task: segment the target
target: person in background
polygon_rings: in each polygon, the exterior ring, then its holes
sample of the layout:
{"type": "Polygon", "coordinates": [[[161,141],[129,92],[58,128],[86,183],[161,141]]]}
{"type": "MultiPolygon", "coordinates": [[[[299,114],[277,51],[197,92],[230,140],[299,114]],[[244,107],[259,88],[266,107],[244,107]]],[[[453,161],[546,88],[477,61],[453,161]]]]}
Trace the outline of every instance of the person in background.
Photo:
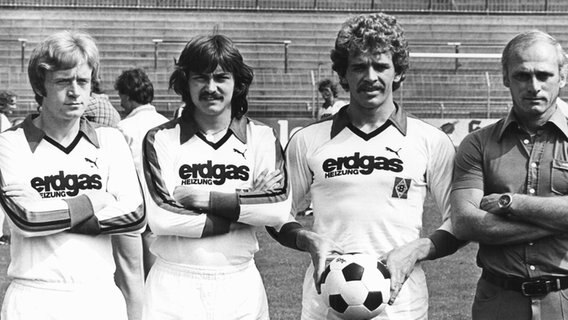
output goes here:
{"type": "MultiPolygon", "coordinates": [[[[13,126],[13,124],[8,117],[13,113],[17,106],[17,95],[15,92],[8,90],[2,90],[0,93],[0,132],[4,131],[8,129],[13,126]]],[[[10,244],[10,231],[8,225],[5,220],[5,213],[0,206],[0,234],[0,245],[6,245],[10,244]]]]}
{"type": "Polygon", "coordinates": [[[453,254],[463,243],[455,238],[451,229],[449,196],[455,150],[451,140],[439,129],[411,116],[393,100],[393,91],[400,87],[409,65],[409,55],[403,29],[393,16],[379,13],[350,17],[341,27],[331,54],[333,69],[337,72],[341,84],[350,94],[349,104],[333,116],[310,125],[298,131],[290,140],[286,149],[286,154],[292,188],[292,216],[286,224],[270,232],[283,245],[310,253],[313,260],[304,277],[301,320],[334,320],[339,318],[328,309],[319,295],[322,276],[327,260],[341,253],[363,253],[372,255],[385,263],[391,275],[390,305],[375,319],[406,320],[428,318],[428,294],[425,275],[420,262],[453,254]],[[423,218],[423,208],[428,192],[443,216],[443,224],[427,238],[420,238],[423,218]],[[311,231],[292,218],[309,205],[312,200],[314,222],[311,231]]]}
{"type": "Polygon", "coordinates": [[[0,132],[4,131],[13,126],[8,116],[10,116],[16,108],[17,104],[17,95],[15,92],[8,90],[2,90],[0,93],[0,132]]]}
{"type": "Polygon", "coordinates": [[[318,89],[324,101],[319,112],[319,119],[324,119],[333,115],[342,107],[346,105],[347,103],[338,99],[338,92],[337,85],[329,79],[324,79],[318,83],[318,89]]]}
{"type": "Polygon", "coordinates": [[[568,120],[557,104],[559,92],[566,84],[567,59],[560,43],[549,34],[534,29],[517,35],[503,48],[502,61],[503,84],[509,89],[513,106],[506,117],[493,124],[471,133],[461,141],[456,157],[451,200],[453,205],[452,220],[457,238],[479,242],[477,263],[482,270],[472,308],[472,320],[513,320],[568,319],[567,307],[568,285],[568,214],[568,120]]]}
{"type": "Polygon", "coordinates": [[[113,280],[114,266],[110,234],[131,232],[140,233],[145,229],[145,216],[142,197],[133,161],[128,147],[119,131],[112,128],[94,126],[83,117],[91,92],[91,84],[99,81],[99,51],[91,35],[76,31],[62,31],[47,37],[31,52],[28,69],[29,79],[41,112],[29,115],[22,124],[0,134],[0,204],[5,211],[12,231],[11,258],[8,275],[12,280],[3,301],[1,316],[3,320],[30,320],[45,319],[74,320],[78,319],[97,320],[104,319],[127,320],[127,312],[124,297],[113,280]]]}
{"type": "Polygon", "coordinates": [[[272,128],[247,117],[248,104],[247,97],[249,87],[253,79],[253,70],[244,62],[241,54],[230,39],[223,35],[197,36],[190,40],[182,51],[170,79],[170,88],[182,97],[185,107],[181,116],[149,131],[144,140],[144,165],[148,190],[151,196],[147,202],[150,229],[158,236],[150,248],[157,258],[147,278],[143,319],[214,320],[249,319],[265,320],[269,318],[267,298],[262,280],[254,262],[254,255],[259,249],[255,231],[256,227],[275,226],[285,222],[290,210],[289,189],[282,146],[272,128]]]}
{"type": "Polygon", "coordinates": [[[116,109],[112,104],[108,96],[104,93],[100,87],[100,83],[95,84],[93,89],[88,103],[84,115],[89,121],[97,123],[106,126],[116,128],[118,123],[121,119],[120,115],[116,109]]]}
{"type": "MultiPolygon", "coordinates": [[[[114,87],[117,91],[120,97],[121,105],[125,112],[125,118],[118,123],[118,128],[124,135],[132,153],[134,161],[139,177],[143,186],[145,186],[143,165],[142,164],[142,141],[148,130],[168,121],[169,119],[157,112],[155,107],[151,103],[154,97],[154,90],[153,85],[144,70],[137,68],[133,68],[122,72],[115,82],[114,87]]],[[[141,244],[143,251],[143,259],[144,275],[147,275],[155,259],[154,255],[148,250],[154,237],[148,227],[142,236],[141,244]]]]}

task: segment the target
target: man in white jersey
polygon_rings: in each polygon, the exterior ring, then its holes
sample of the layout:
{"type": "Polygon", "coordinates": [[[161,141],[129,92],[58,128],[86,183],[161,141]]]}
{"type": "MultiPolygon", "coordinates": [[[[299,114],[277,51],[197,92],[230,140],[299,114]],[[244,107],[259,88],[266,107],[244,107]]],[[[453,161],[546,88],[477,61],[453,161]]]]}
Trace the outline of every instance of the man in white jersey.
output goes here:
{"type": "Polygon", "coordinates": [[[29,79],[42,113],[28,116],[23,123],[0,134],[0,203],[7,214],[12,232],[11,261],[7,275],[13,280],[4,298],[1,316],[3,320],[82,319],[127,319],[125,300],[113,279],[114,267],[110,234],[126,232],[142,232],[145,226],[145,218],[140,188],[130,152],[120,132],[111,128],[97,128],[82,117],[91,92],[91,84],[99,80],[99,53],[93,38],[84,33],[64,31],[53,34],[40,43],[31,54],[28,70],[29,79]]]}
{"type": "Polygon", "coordinates": [[[293,220],[273,232],[274,237],[286,246],[310,252],[313,262],[306,274],[303,288],[302,319],[338,319],[327,307],[319,295],[321,277],[327,258],[334,254],[360,252],[374,255],[385,262],[391,274],[391,297],[387,309],[375,319],[427,319],[428,297],[424,273],[418,261],[440,257],[456,251],[460,243],[451,233],[449,196],[454,148],[449,138],[440,130],[422,121],[412,117],[393,101],[393,92],[401,85],[408,67],[408,52],[402,29],[394,17],[380,13],[353,17],[345,22],[339,32],[331,56],[333,67],[340,77],[340,83],[350,94],[350,103],[333,116],[302,129],[291,138],[286,152],[293,195],[292,214],[303,211],[312,201],[314,218],[313,231],[309,231],[293,220]],[[428,238],[419,238],[422,225],[423,206],[428,190],[443,215],[444,225],[428,238]]]}
{"type": "MultiPolygon", "coordinates": [[[[122,107],[125,111],[126,117],[118,123],[117,127],[124,135],[132,153],[136,169],[140,180],[143,181],[142,156],[142,141],[148,130],[169,120],[157,112],[155,107],[151,105],[154,95],[153,84],[142,69],[136,68],[123,71],[116,79],[114,87],[118,92],[122,107]]],[[[126,297],[129,320],[139,320],[142,316],[143,294],[144,279],[153,261],[152,256],[147,249],[149,244],[151,234],[148,229],[143,236],[139,234],[127,234],[113,238],[113,246],[118,268],[114,278],[126,297]]]]}
{"type": "MultiPolygon", "coordinates": [[[[120,76],[116,79],[114,87],[118,92],[122,107],[126,114],[125,118],[118,123],[118,128],[124,135],[131,150],[137,172],[141,181],[144,181],[144,174],[142,162],[142,142],[144,137],[149,130],[170,120],[158,112],[151,103],[154,97],[154,89],[151,81],[143,70],[139,68],[134,68],[122,72],[120,76]]],[[[148,228],[140,243],[143,244],[143,269],[146,277],[155,258],[149,251],[149,247],[154,237],[148,228]]]]}
{"type": "Polygon", "coordinates": [[[246,117],[248,89],[253,79],[252,69],[244,63],[243,58],[230,39],[221,35],[194,37],[184,48],[170,78],[170,88],[180,95],[186,106],[181,116],[148,132],[143,147],[146,180],[151,198],[148,202],[149,227],[157,237],[150,250],[158,257],[147,278],[143,316],[145,320],[166,319],[195,320],[268,319],[269,315],[265,289],[253,258],[259,248],[255,233],[255,227],[282,225],[287,219],[290,208],[289,191],[282,148],[272,128],[246,117]],[[275,179],[278,185],[271,186],[275,179]]]}

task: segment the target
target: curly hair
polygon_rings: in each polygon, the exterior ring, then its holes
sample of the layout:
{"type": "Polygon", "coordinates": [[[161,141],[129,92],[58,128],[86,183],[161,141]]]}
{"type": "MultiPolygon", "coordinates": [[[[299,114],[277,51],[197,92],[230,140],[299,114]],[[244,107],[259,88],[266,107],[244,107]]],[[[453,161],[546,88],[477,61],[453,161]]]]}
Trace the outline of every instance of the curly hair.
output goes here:
{"type": "Polygon", "coordinates": [[[235,81],[235,86],[233,96],[231,102],[231,116],[235,118],[240,118],[247,112],[248,108],[247,96],[249,88],[254,76],[252,68],[245,64],[242,56],[231,40],[227,37],[223,35],[213,35],[211,36],[199,36],[190,40],[182,51],[178,60],[176,63],[176,67],[169,80],[169,88],[173,90],[182,97],[182,101],[189,107],[184,108],[183,115],[187,112],[193,112],[195,105],[192,101],[188,85],[189,79],[189,72],[202,73],[212,73],[219,65],[225,72],[231,72],[235,81]]]}
{"type": "Polygon", "coordinates": [[[35,94],[35,99],[40,106],[46,93],[45,85],[46,71],[56,71],[74,68],[85,61],[92,68],[91,79],[91,86],[97,86],[100,81],[99,74],[100,63],[99,52],[94,39],[88,34],[80,31],[62,31],[53,34],[40,43],[32,52],[30,58],[28,66],[28,75],[30,83],[35,94]]]}
{"type": "Polygon", "coordinates": [[[325,80],[321,80],[318,84],[318,91],[321,92],[326,88],[330,88],[331,91],[334,98],[337,98],[338,94],[338,92],[337,85],[329,79],[323,79],[325,80]]]}
{"type": "Polygon", "coordinates": [[[347,70],[349,55],[355,53],[380,53],[391,52],[395,72],[401,76],[399,81],[393,83],[393,90],[398,89],[405,78],[405,74],[409,66],[409,56],[408,45],[402,28],[395,17],[382,13],[374,13],[376,14],[360,15],[350,18],[344,22],[337,36],[334,49],[333,48],[330,55],[332,62],[332,68],[339,75],[341,86],[348,91],[348,86],[344,78],[347,70]]]}
{"type": "Polygon", "coordinates": [[[1,90],[0,93],[0,106],[5,106],[14,104],[17,98],[17,94],[13,91],[9,90],[1,90]]]}
{"type": "Polygon", "coordinates": [[[127,95],[132,100],[142,105],[152,103],[154,96],[154,89],[152,83],[145,72],[139,68],[134,68],[122,72],[115,82],[114,88],[121,94],[127,95]]]}

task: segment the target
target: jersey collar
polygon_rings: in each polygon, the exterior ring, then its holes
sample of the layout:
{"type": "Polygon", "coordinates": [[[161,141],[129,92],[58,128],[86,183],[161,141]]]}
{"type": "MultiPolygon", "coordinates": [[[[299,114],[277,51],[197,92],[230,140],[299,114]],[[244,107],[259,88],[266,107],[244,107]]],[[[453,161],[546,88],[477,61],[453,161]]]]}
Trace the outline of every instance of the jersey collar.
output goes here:
{"type": "MultiPolygon", "coordinates": [[[[24,130],[24,134],[33,154],[41,141],[46,135],[44,131],[38,128],[34,125],[32,120],[38,116],[38,114],[34,114],[26,117],[22,125],[22,129],[24,130]]],[[[88,120],[82,117],[80,120],[79,134],[83,134],[84,137],[92,144],[99,149],[100,146],[95,129],[88,120]]]]}
{"type": "MultiPolygon", "coordinates": [[[[400,107],[395,103],[395,110],[391,114],[387,122],[395,127],[402,135],[406,136],[407,126],[407,121],[408,113],[400,107]]],[[[346,127],[351,124],[351,121],[347,111],[349,104],[339,110],[333,117],[333,121],[331,131],[331,138],[334,138],[338,134],[346,127]]]]}
{"type": "MultiPolygon", "coordinates": [[[[178,118],[178,122],[180,126],[180,144],[183,144],[188,141],[199,131],[198,126],[194,118],[190,114],[189,116],[183,117],[178,118]]],[[[249,120],[244,116],[240,118],[232,118],[228,129],[243,143],[247,144],[246,130],[246,126],[249,120]]]]}
{"type": "MultiPolygon", "coordinates": [[[[552,124],[558,128],[562,132],[567,139],[568,137],[568,123],[566,117],[560,109],[557,106],[555,111],[547,122],[552,124]]],[[[511,109],[505,119],[505,122],[501,129],[499,133],[499,139],[502,139],[503,135],[509,126],[515,123],[519,126],[519,122],[512,109],[511,109]]]]}

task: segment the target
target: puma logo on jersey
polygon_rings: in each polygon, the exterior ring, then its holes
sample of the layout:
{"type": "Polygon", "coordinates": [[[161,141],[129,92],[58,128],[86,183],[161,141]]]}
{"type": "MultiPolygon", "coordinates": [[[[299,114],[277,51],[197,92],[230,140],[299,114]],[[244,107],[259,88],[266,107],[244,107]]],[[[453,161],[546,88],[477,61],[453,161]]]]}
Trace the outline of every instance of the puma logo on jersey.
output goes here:
{"type": "Polygon", "coordinates": [[[92,175],[84,174],[65,174],[64,171],[59,171],[59,173],[55,175],[31,178],[31,186],[44,198],[76,196],[80,190],[90,190],[94,189],[98,190],[102,189],[101,175],[96,174],[92,175]]]}
{"type": "Polygon", "coordinates": [[[246,166],[238,166],[230,164],[229,165],[221,164],[213,164],[210,159],[207,163],[199,164],[185,164],[180,167],[178,171],[179,176],[182,180],[181,185],[196,184],[210,184],[221,185],[225,183],[227,179],[232,180],[237,180],[248,181],[250,168],[246,166]]]}
{"type": "Polygon", "coordinates": [[[400,156],[398,152],[403,148],[400,148],[397,150],[396,151],[392,149],[389,147],[385,147],[386,150],[397,155],[397,157],[401,158],[400,157],[400,156]]]}
{"type": "Polygon", "coordinates": [[[326,178],[342,175],[354,175],[361,174],[366,175],[370,174],[375,170],[383,170],[395,172],[401,172],[403,169],[403,160],[396,158],[389,159],[385,157],[366,155],[361,156],[359,152],[355,152],[353,156],[339,157],[336,159],[331,158],[324,161],[322,167],[326,178]]]}
{"type": "Polygon", "coordinates": [[[248,150],[246,148],[245,150],[241,152],[241,151],[235,148],[233,148],[233,151],[239,154],[246,160],[245,152],[248,150]]]}
{"type": "Polygon", "coordinates": [[[91,164],[91,167],[96,167],[98,169],[97,161],[98,159],[97,157],[94,161],[85,157],[86,158],[84,158],[86,162],[91,164]]]}

